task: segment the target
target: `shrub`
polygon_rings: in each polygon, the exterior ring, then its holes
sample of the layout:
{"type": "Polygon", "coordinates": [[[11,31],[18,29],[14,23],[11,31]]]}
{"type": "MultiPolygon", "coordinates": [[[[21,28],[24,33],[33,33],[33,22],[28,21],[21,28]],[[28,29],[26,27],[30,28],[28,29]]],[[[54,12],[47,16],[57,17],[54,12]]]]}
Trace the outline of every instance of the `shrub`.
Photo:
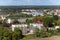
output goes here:
{"type": "Polygon", "coordinates": [[[40,33],[40,37],[44,38],[45,37],[50,37],[52,34],[46,31],[41,31],[40,33]]]}
{"type": "Polygon", "coordinates": [[[43,37],[48,37],[52,36],[52,33],[42,30],[37,30],[35,34],[37,36],[35,37],[40,37],[45,38],[43,37]]]}

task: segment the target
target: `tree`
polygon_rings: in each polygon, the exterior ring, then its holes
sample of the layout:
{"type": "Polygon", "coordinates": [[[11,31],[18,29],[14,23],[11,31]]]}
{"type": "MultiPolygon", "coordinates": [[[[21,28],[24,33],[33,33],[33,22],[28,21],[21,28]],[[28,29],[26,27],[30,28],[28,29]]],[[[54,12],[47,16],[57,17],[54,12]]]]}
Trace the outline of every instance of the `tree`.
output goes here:
{"type": "Polygon", "coordinates": [[[33,20],[29,19],[27,19],[26,22],[28,24],[33,23],[33,20]]]}
{"type": "Polygon", "coordinates": [[[1,40],[3,39],[3,35],[2,37],[3,33],[3,29],[4,28],[0,27],[0,40],[1,40]]]}
{"type": "Polygon", "coordinates": [[[49,37],[53,35],[47,31],[43,30],[36,29],[35,33],[35,37],[40,37],[44,38],[45,37],[49,37]]]}
{"type": "Polygon", "coordinates": [[[53,22],[53,18],[49,17],[45,17],[47,18],[42,19],[43,23],[47,28],[48,26],[48,24],[52,24],[53,22]]]}
{"type": "Polygon", "coordinates": [[[15,20],[11,23],[15,24],[19,24],[20,22],[17,20],[15,20]]]}
{"type": "Polygon", "coordinates": [[[54,20],[58,20],[59,18],[57,15],[53,15],[53,18],[54,20]]]}
{"type": "Polygon", "coordinates": [[[59,17],[57,15],[53,15],[53,21],[54,19],[53,23],[54,21],[54,25],[59,25],[59,24],[58,20],[59,22],[59,17]]]}
{"type": "Polygon", "coordinates": [[[15,28],[13,33],[12,34],[12,40],[19,40],[23,37],[22,32],[19,28],[15,28]]]}
{"type": "Polygon", "coordinates": [[[37,16],[33,18],[33,22],[37,22],[38,20],[42,20],[43,17],[39,16],[37,16]]]}
{"type": "Polygon", "coordinates": [[[8,28],[0,28],[0,40],[11,40],[11,30],[8,28]]]}
{"type": "Polygon", "coordinates": [[[11,40],[11,32],[8,28],[4,28],[3,35],[3,40],[11,40]]]}
{"type": "Polygon", "coordinates": [[[4,27],[0,27],[0,40],[21,40],[19,39],[23,38],[22,31],[18,28],[14,28],[16,29],[12,32],[10,28],[4,27]]]}
{"type": "Polygon", "coordinates": [[[60,19],[56,21],[57,25],[59,25],[60,27],[60,19]]]}
{"type": "Polygon", "coordinates": [[[20,13],[22,14],[11,14],[8,16],[6,17],[8,18],[12,18],[17,17],[18,18],[22,17],[23,18],[28,17],[26,18],[30,17],[34,17],[30,14],[31,15],[20,13]]]}
{"type": "Polygon", "coordinates": [[[2,24],[2,20],[0,20],[0,24],[2,24]]]}
{"type": "Polygon", "coordinates": [[[7,23],[5,22],[3,22],[3,27],[7,27],[7,23]]]}

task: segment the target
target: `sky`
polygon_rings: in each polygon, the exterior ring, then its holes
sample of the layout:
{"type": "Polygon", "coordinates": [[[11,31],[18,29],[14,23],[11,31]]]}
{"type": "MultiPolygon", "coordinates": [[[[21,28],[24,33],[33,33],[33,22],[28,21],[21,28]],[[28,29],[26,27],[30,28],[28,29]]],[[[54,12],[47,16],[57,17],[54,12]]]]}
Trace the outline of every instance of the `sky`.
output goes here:
{"type": "Polygon", "coordinates": [[[0,6],[14,6],[27,5],[39,5],[37,6],[44,5],[60,5],[60,0],[0,0],[0,6]]]}

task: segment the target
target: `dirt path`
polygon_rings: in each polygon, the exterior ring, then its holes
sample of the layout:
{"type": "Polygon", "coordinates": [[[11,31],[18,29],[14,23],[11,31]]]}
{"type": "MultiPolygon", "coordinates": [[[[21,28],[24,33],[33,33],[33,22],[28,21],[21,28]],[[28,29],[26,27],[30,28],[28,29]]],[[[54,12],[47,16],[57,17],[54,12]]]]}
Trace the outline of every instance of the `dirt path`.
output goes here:
{"type": "Polygon", "coordinates": [[[60,40],[60,36],[51,36],[53,37],[46,38],[42,38],[40,39],[41,38],[33,39],[29,39],[32,40],[60,40]]]}
{"type": "Polygon", "coordinates": [[[54,36],[47,39],[51,40],[60,40],[60,36],[54,36]]]}

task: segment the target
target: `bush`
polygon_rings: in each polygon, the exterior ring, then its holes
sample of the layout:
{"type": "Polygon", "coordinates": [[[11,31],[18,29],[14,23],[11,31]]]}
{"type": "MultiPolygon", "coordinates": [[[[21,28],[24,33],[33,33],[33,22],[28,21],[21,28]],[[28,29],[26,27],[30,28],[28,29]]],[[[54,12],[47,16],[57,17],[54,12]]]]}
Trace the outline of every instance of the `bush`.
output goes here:
{"type": "Polygon", "coordinates": [[[35,35],[36,37],[40,37],[45,38],[43,37],[48,37],[52,36],[52,33],[42,30],[36,30],[35,35]]]}
{"type": "Polygon", "coordinates": [[[59,28],[55,31],[57,31],[56,34],[56,35],[60,35],[60,28],[59,28]]]}
{"type": "Polygon", "coordinates": [[[28,35],[24,35],[26,36],[22,39],[27,39],[25,40],[30,39],[36,38],[35,37],[35,35],[34,34],[30,34],[28,35]]]}
{"type": "Polygon", "coordinates": [[[47,32],[51,34],[51,36],[54,35],[56,35],[56,31],[54,30],[48,30],[47,32]]]}
{"type": "Polygon", "coordinates": [[[45,37],[50,37],[52,34],[46,31],[41,31],[40,33],[40,37],[44,38],[45,37]]]}
{"type": "Polygon", "coordinates": [[[59,28],[57,30],[60,34],[60,28],[59,28]]]}

